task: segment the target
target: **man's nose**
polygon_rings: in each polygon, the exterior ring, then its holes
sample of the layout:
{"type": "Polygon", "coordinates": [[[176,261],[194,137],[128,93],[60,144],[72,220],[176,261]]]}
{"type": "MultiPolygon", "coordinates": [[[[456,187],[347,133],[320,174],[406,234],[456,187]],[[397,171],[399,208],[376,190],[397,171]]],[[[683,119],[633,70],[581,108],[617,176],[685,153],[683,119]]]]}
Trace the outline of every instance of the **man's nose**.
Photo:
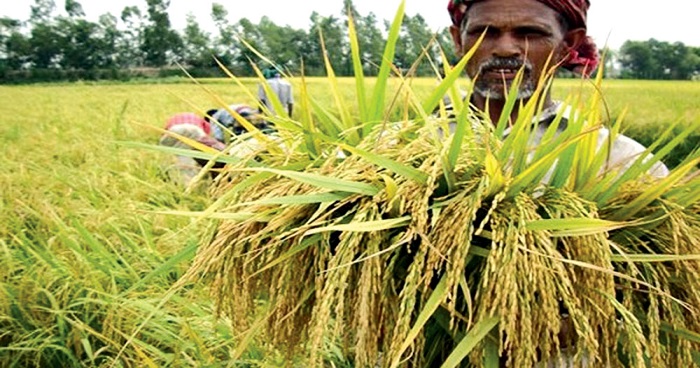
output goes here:
{"type": "Polygon", "coordinates": [[[501,34],[496,41],[495,46],[493,50],[493,56],[502,57],[516,57],[521,56],[524,51],[525,46],[522,40],[507,32],[501,34]]]}

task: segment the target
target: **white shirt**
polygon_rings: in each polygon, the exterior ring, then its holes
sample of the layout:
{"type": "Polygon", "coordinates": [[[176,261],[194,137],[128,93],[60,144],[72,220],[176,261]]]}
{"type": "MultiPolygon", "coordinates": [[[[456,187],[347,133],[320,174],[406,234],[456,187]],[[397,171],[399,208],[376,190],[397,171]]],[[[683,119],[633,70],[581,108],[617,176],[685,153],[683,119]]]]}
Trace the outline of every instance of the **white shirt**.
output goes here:
{"type": "MultiPolygon", "coordinates": [[[[270,88],[277,96],[281,104],[286,108],[288,105],[293,104],[292,88],[289,82],[279,77],[275,77],[267,80],[266,81],[270,88]]],[[[258,98],[262,101],[272,114],[276,114],[273,106],[266,94],[262,84],[260,84],[258,90],[258,98]]]]}
{"type": "MultiPolygon", "coordinates": [[[[615,170],[621,173],[630,168],[636,160],[646,149],[642,144],[622,134],[618,134],[612,144],[604,170],[615,170]]],[[[536,119],[540,122],[530,141],[530,146],[535,146],[540,143],[549,126],[546,122],[564,110],[562,114],[563,118],[570,119],[572,115],[572,109],[559,102],[555,102],[552,106],[544,110],[536,119]]],[[[648,172],[652,176],[660,178],[665,177],[670,173],[668,169],[662,162],[656,162],[648,172]]],[[[607,143],[610,132],[607,128],[602,127],[598,130],[597,145],[598,151],[607,143]]],[[[448,126],[452,134],[456,128],[456,122],[451,122],[448,126]]],[[[557,133],[561,133],[566,128],[566,124],[561,123],[558,129],[557,133]]],[[[547,182],[554,170],[554,166],[542,181],[547,182]]],[[[505,135],[509,134],[509,129],[506,129],[505,135]]]]}

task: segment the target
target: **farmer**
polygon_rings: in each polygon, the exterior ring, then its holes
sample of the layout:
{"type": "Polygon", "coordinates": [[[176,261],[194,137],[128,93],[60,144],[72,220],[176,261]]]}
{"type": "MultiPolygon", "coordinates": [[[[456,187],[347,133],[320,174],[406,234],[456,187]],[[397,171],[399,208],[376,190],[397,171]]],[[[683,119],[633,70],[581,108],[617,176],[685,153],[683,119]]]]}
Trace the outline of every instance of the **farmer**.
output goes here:
{"type": "MultiPolygon", "coordinates": [[[[458,56],[462,56],[473,47],[481,35],[485,33],[484,39],[466,66],[467,74],[474,84],[474,91],[470,103],[481,111],[488,111],[491,122],[497,122],[505,105],[505,99],[518,71],[523,68],[524,73],[517,97],[524,103],[528,101],[537,87],[538,82],[549,66],[556,65],[586,76],[594,71],[599,61],[598,51],[594,42],[587,34],[587,11],[590,4],[588,0],[449,0],[448,10],[452,23],[450,30],[458,56]],[[550,54],[552,58],[548,65],[550,54]]],[[[618,135],[612,144],[606,168],[625,171],[646,148],[627,136],[618,135]]],[[[541,96],[545,107],[538,118],[539,122],[533,138],[535,145],[539,142],[556,115],[563,107],[561,102],[552,100],[549,88],[541,96]]],[[[648,172],[659,178],[668,175],[668,170],[662,163],[658,163],[648,172]]],[[[603,145],[611,132],[602,127],[598,133],[598,148],[603,145]]],[[[517,102],[511,114],[513,121],[517,118],[519,105],[517,102]]],[[[566,121],[562,121],[561,129],[566,126],[566,121]]]]}
{"type": "Polygon", "coordinates": [[[240,120],[232,115],[233,112],[253,125],[261,132],[267,136],[270,141],[279,142],[279,137],[275,134],[276,132],[267,121],[265,121],[257,111],[248,105],[240,104],[235,104],[223,109],[219,109],[207,115],[212,116],[212,134],[216,139],[229,144],[227,151],[228,154],[235,157],[244,158],[254,153],[265,151],[266,147],[263,143],[259,142],[257,138],[249,133],[240,120]],[[230,134],[238,137],[235,140],[231,140],[230,134]]]}
{"type": "Polygon", "coordinates": [[[244,104],[233,104],[225,108],[214,110],[209,110],[207,115],[211,116],[212,126],[212,134],[218,141],[228,143],[227,134],[240,135],[248,132],[242,124],[231,112],[234,112],[252,124],[265,133],[267,133],[269,128],[267,123],[260,117],[256,110],[249,106],[244,104]],[[215,120],[218,124],[214,122],[215,120]]]}
{"type": "MultiPolygon", "coordinates": [[[[224,149],[225,145],[211,136],[212,130],[211,124],[202,117],[197,114],[189,112],[174,114],[167,121],[164,127],[165,131],[159,140],[159,144],[164,146],[185,149],[198,149],[187,141],[190,140],[219,151],[224,149]]],[[[172,173],[176,181],[186,185],[195,177],[200,170],[209,160],[196,158],[185,155],[176,155],[172,173]]],[[[213,177],[215,173],[211,172],[213,177]]]]}
{"type": "MultiPolygon", "coordinates": [[[[520,109],[533,95],[538,86],[538,81],[551,65],[566,68],[587,77],[596,68],[599,58],[596,46],[591,38],[587,36],[587,11],[590,4],[588,0],[449,0],[448,10],[452,23],[450,30],[458,56],[462,56],[472,48],[483,34],[483,40],[467,64],[466,71],[475,88],[470,103],[478,110],[488,113],[491,122],[497,122],[505,106],[506,98],[519,70],[523,69],[523,78],[518,88],[518,98],[522,104],[516,103],[511,115],[512,122],[516,120],[520,109]]],[[[606,169],[624,171],[645,151],[645,147],[628,137],[619,134],[612,143],[606,169]]],[[[545,132],[563,106],[561,102],[553,101],[548,88],[540,95],[543,111],[536,119],[538,124],[532,138],[533,144],[539,144],[545,132]]],[[[540,363],[541,367],[571,367],[573,362],[571,347],[575,342],[575,331],[564,310],[562,310],[562,328],[558,337],[567,350],[562,351],[563,359],[540,363]]],[[[668,175],[668,170],[662,163],[658,163],[648,172],[654,176],[661,177],[668,175]]],[[[598,148],[604,145],[610,132],[602,127],[598,132],[598,148]]],[[[584,355],[582,366],[591,366],[584,355]]],[[[566,121],[561,122],[559,130],[566,129],[566,121]]]]}
{"type": "MultiPolygon", "coordinates": [[[[275,68],[268,68],[262,73],[266,79],[266,83],[269,87],[276,95],[282,106],[286,108],[287,116],[291,117],[293,110],[293,92],[291,84],[282,78],[280,72],[275,68]]],[[[271,101],[265,90],[264,86],[261,82],[258,87],[258,97],[261,103],[259,110],[261,113],[264,111],[263,106],[273,115],[278,115],[275,110],[271,101]]]]}

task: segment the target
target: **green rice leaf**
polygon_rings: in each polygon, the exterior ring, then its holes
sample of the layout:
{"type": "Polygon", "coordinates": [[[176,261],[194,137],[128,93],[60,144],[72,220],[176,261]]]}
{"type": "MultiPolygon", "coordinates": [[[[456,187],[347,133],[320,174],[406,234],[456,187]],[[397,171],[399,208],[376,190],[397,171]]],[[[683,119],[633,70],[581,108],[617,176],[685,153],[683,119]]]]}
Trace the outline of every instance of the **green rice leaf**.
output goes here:
{"type": "Polygon", "coordinates": [[[250,176],[237,184],[225,193],[201,213],[200,219],[209,218],[220,208],[228,203],[240,193],[248,188],[264,181],[273,176],[273,174],[266,172],[261,172],[250,176]]]}
{"type": "Polygon", "coordinates": [[[250,168],[248,169],[237,169],[240,171],[245,171],[268,172],[273,174],[287,177],[291,179],[317,187],[339,192],[347,192],[373,196],[379,192],[380,189],[370,184],[345,180],[330,177],[317,174],[288,170],[283,170],[268,168],[250,168]]]}
{"type": "Polygon", "coordinates": [[[676,202],[677,203],[697,203],[700,199],[700,176],[696,175],[682,185],[669,191],[667,194],[667,198],[676,202]]]}
{"type": "Polygon", "coordinates": [[[501,137],[506,134],[505,129],[510,129],[503,143],[498,155],[499,160],[503,162],[510,159],[514,174],[521,172],[526,165],[529,159],[529,145],[533,130],[538,126],[534,124],[535,118],[542,110],[542,104],[538,103],[541,92],[538,88],[525,105],[516,99],[519,88],[516,87],[521,84],[525,69],[521,68],[518,72],[511,88],[508,98],[513,100],[507,100],[496,128],[496,136],[501,137]],[[511,112],[515,105],[516,100],[520,104],[516,121],[512,121],[511,116],[511,112]]]}
{"type": "Polygon", "coordinates": [[[620,175],[615,177],[613,183],[608,183],[609,180],[601,181],[596,189],[594,188],[595,199],[599,207],[608,202],[618,191],[621,186],[629,181],[639,177],[651,169],[653,165],[669,154],[673,149],[684,142],[693,131],[692,129],[684,129],[680,134],[675,134],[675,128],[678,124],[678,121],[668,127],[655,142],[644,151],[629,168],[620,175]],[[651,154],[657,147],[670,136],[674,136],[671,141],[661,147],[655,155],[651,154]]]}
{"type": "Polygon", "coordinates": [[[391,69],[391,65],[393,62],[397,43],[399,38],[405,7],[405,0],[402,0],[398,8],[388,33],[386,45],[383,55],[379,72],[377,76],[374,89],[371,98],[369,114],[367,120],[370,121],[382,121],[384,110],[384,101],[387,89],[387,84],[391,69]]]}
{"type": "Polygon", "coordinates": [[[433,112],[440,102],[444,97],[450,88],[452,88],[463,73],[463,71],[469,61],[477,50],[485,36],[486,32],[483,32],[475,44],[460,60],[451,70],[433,91],[428,98],[425,99],[422,105],[425,112],[433,112]]]}
{"type": "MultiPolygon", "coordinates": [[[[456,126],[455,131],[452,136],[452,140],[450,144],[450,148],[448,154],[448,159],[449,165],[452,170],[453,171],[457,163],[457,161],[461,152],[465,137],[473,137],[474,135],[469,117],[469,107],[465,106],[459,113],[456,118],[456,126]]],[[[470,94],[465,98],[468,102],[470,94]]]]}
{"type": "Polygon", "coordinates": [[[172,216],[178,216],[202,218],[226,220],[237,221],[244,221],[254,219],[262,221],[270,218],[266,216],[261,216],[261,214],[249,213],[242,212],[232,213],[197,211],[148,211],[151,213],[172,216]]]}
{"type": "Polygon", "coordinates": [[[351,50],[352,59],[353,63],[354,77],[356,87],[358,104],[360,116],[360,121],[364,122],[368,120],[368,105],[366,99],[365,83],[363,65],[361,58],[355,23],[351,12],[349,8],[347,12],[348,16],[348,34],[351,50]]]}
{"type": "Polygon", "coordinates": [[[469,254],[485,258],[489,257],[490,251],[491,250],[472,244],[471,244],[469,248],[469,254]]]}
{"type": "Polygon", "coordinates": [[[126,295],[144,285],[154,278],[170,273],[175,267],[184,262],[188,262],[192,260],[198,247],[198,242],[192,242],[175,255],[171,257],[155,269],[147,274],[122,293],[122,295],[126,295]]]}
{"type": "Polygon", "coordinates": [[[550,152],[531,164],[513,179],[508,192],[508,196],[511,197],[528,187],[531,186],[540,184],[542,179],[550,169],[561,153],[582,139],[588,134],[592,134],[590,130],[569,139],[550,151],[550,152]]]}
{"type": "Polygon", "coordinates": [[[661,330],[675,335],[686,340],[691,341],[695,343],[700,343],[700,334],[683,328],[677,328],[672,325],[668,322],[662,321],[660,326],[661,330]]]}
{"type": "Polygon", "coordinates": [[[470,331],[469,331],[455,348],[442,365],[441,368],[453,368],[458,366],[480,342],[482,342],[489,332],[498,325],[500,319],[497,317],[490,317],[477,322],[470,331]]]}
{"type": "MultiPolygon", "coordinates": [[[[307,149],[311,154],[312,158],[318,157],[321,151],[318,140],[314,139],[314,135],[316,132],[316,126],[313,120],[310,97],[308,92],[306,80],[304,74],[301,75],[300,96],[301,123],[302,125],[305,142],[307,149]]],[[[304,64],[302,58],[302,72],[304,69],[304,64]]]]}
{"type": "Polygon", "coordinates": [[[331,95],[335,102],[336,107],[340,114],[343,130],[348,133],[347,139],[354,144],[359,143],[360,137],[357,130],[353,129],[355,125],[346,105],[342,94],[338,85],[338,82],[327,52],[326,53],[325,43],[320,29],[319,27],[320,39],[325,68],[326,66],[327,80],[331,87],[331,95]]]}
{"type": "MultiPolygon", "coordinates": [[[[469,103],[470,99],[464,97],[458,87],[458,83],[453,83],[448,90],[448,94],[450,99],[449,104],[451,104],[455,111],[461,111],[465,105],[469,103]]],[[[449,75],[453,69],[450,62],[448,57],[442,47],[439,47],[440,54],[440,58],[442,61],[443,70],[442,74],[436,71],[437,76],[441,74],[445,76],[449,75]]],[[[443,106],[443,101],[439,101],[441,109],[443,106]]],[[[471,94],[471,89],[469,89],[465,92],[471,94]]]]}
{"type": "Polygon", "coordinates": [[[378,154],[371,153],[355,147],[345,144],[339,144],[341,148],[361,157],[369,162],[393,172],[406,178],[417,182],[423,184],[427,183],[429,175],[417,169],[402,164],[378,154]]]}
{"type": "Polygon", "coordinates": [[[341,133],[345,131],[343,124],[343,122],[334,115],[322,104],[314,100],[310,100],[313,111],[317,118],[316,122],[320,125],[326,138],[330,140],[337,140],[343,138],[341,133]]]}
{"type": "Polygon", "coordinates": [[[499,353],[499,348],[497,340],[490,338],[492,336],[487,335],[487,338],[485,339],[484,358],[484,368],[499,368],[500,364],[499,353]]]}
{"type": "Polygon", "coordinates": [[[562,218],[560,219],[546,219],[533,221],[526,223],[526,229],[533,231],[551,231],[553,236],[563,237],[568,236],[580,236],[604,233],[632,225],[630,223],[588,218],[562,218]]]}
{"type": "Polygon", "coordinates": [[[636,198],[613,214],[611,217],[612,220],[618,220],[631,217],[662,196],[665,192],[685,178],[690,171],[695,169],[700,161],[700,159],[689,162],[671,172],[668,177],[660,180],[653,185],[652,185],[636,198]]]}
{"type": "Polygon", "coordinates": [[[447,293],[447,278],[444,274],[440,281],[433,291],[420,312],[404,341],[396,354],[395,354],[390,367],[395,368],[400,365],[401,358],[404,353],[413,343],[413,342],[428,321],[440,306],[447,293]]]}
{"type": "Polygon", "coordinates": [[[310,204],[339,201],[348,197],[354,193],[342,192],[327,192],[325,193],[321,193],[305,195],[297,195],[268,198],[250,202],[244,202],[236,204],[233,206],[246,207],[256,205],[297,205],[310,204]]]}
{"type": "MultiPolygon", "coordinates": [[[[511,125],[516,125],[520,126],[525,124],[529,125],[531,120],[524,120],[524,116],[518,116],[520,123],[511,121],[511,114],[516,104],[522,100],[517,99],[517,94],[520,92],[518,87],[521,84],[524,73],[524,69],[522,67],[516,74],[516,76],[512,83],[511,87],[505,102],[502,112],[496,125],[495,135],[498,137],[503,137],[507,128],[511,125]]],[[[499,159],[505,161],[510,154],[510,150],[503,150],[499,159]]]]}
{"type": "Polygon", "coordinates": [[[125,147],[150,150],[170,154],[215,161],[223,163],[237,163],[242,162],[240,158],[234,156],[224,155],[217,151],[213,153],[209,153],[192,149],[187,149],[163,146],[159,145],[137,142],[117,141],[116,143],[125,147]]]}

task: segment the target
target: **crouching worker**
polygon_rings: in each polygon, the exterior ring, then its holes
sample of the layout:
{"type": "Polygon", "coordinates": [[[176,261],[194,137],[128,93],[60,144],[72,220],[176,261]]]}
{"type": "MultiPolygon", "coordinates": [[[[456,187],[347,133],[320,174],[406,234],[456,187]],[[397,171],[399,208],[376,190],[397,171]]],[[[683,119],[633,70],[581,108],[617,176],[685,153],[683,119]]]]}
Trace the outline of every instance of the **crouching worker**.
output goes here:
{"type": "Polygon", "coordinates": [[[212,131],[212,135],[218,140],[225,143],[230,146],[228,152],[229,155],[242,158],[252,153],[264,150],[264,145],[251,135],[242,123],[232,113],[245,120],[251,124],[261,132],[269,136],[272,140],[276,141],[275,129],[264,120],[260,114],[253,108],[247,105],[241,104],[235,104],[218,110],[211,115],[212,131]]]}
{"type": "Polygon", "coordinates": [[[233,116],[232,111],[249,122],[259,130],[266,134],[272,133],[272,129],[260,116],[254,108],[244,104],[234,104],[227,107],[216,110],[209,110],[208,114],[212,119],[212,134],[218,141],[228,143],[231,141],[231,136],[240,136],[248,132],[244,125],[233,116]]]}
{"type": "MultiPolygon", "coordinates": [[[[164,133],[159,140],[159,144],[163,146],[184,149],[198,150],[188,141],[193,141],[218,151],[222,151],[226,148],[225,144],[216,139],[212,135],[212,125],[202,117],[194,113],[179,113],[169,118],[166,123],[164,133]]],[[[184,185],[188,185],[192,180],[208,162],[206,159],[196,158],[185,155],[176,155],[174,164],[170,167],[168,171],[172,179],[184,185]]],[[[216,162],[209,173],[213,178],[218,174],[217,169],[223,168],[224,164],[216,162]]]]}

